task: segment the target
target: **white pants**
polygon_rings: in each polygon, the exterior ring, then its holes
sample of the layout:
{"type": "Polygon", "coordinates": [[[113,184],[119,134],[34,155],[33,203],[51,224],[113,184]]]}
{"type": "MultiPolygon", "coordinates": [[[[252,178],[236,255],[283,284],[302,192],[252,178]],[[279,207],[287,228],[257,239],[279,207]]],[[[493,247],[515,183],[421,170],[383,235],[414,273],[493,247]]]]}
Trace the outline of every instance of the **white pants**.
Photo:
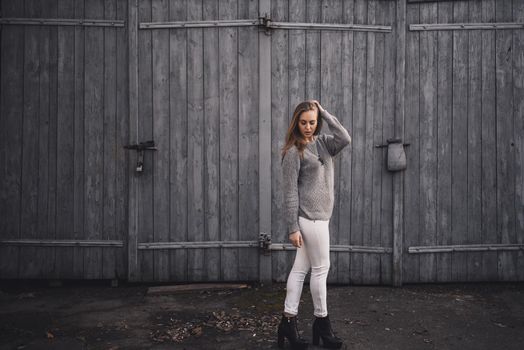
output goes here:
{"type": "Polygon", "coordinates": [[[297,248],[295,260],[287,281],[287,291],[284,312],[291,315],[297,315],[304,279],[311,267],[310,289],[314,306],[314,315],[317,317],[324,317],[328,315],[326,298],[327,292],[326,282],[328,273],[330,266],[329,243],[329,221],[317,220],[309,220],[299,216],[299,225],[303,240],[302,248],[297,248]]]}

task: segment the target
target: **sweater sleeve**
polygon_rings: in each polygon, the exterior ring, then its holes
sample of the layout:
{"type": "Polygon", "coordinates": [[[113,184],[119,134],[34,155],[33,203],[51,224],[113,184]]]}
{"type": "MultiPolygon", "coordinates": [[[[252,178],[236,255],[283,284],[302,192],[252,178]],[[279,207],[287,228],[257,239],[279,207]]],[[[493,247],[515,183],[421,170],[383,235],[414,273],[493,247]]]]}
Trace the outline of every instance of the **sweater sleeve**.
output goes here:
{"type": "Polygon", "coordinates": [[[288,233],[289,234],[299,230],[298,218],[299,206],[298,184],[298,180],[300,169],[300,157],[296,147],[291,147],[287,152],[282,161],[283,179],[284,213],[285,221],[288,233]]]}
{"type": "Polygon", "coordinates": [[[321,115],[323,119],[328,125],[333,135],[324,135],[324,141],[329,152],[333,157],[337,154],[345,147],[351,142],[351,138],[348,132],[335,116],[332,115],[325,110],[321,111],[321,115]]]}

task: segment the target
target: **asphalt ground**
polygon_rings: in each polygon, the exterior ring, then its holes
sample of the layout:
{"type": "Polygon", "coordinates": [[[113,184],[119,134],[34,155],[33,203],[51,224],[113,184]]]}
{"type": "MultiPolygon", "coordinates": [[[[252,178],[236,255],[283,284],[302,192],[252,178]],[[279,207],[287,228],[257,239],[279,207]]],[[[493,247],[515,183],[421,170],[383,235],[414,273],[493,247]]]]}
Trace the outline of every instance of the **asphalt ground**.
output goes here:
{"type": "MultiPolygon", "coordinates": [[[[148,294],[148,285],[123,284],[118,287],[110,287],[108,282],[69,281],[58,287],[49,287],[46,281],[0,281],[0,349],[262,349],[276,349],[276,328],[280,319],[285,295],[285,285],[277,284],[266,286],[254,284],[242,289],[198,290],[182,293],[155,295],[148,294]]],[[[328,286],[328,307],[334,330],[345,342],[344,349],[516,349],[524,350],[524,283],[481,283],[475,284],[410,285],[399,288],[368,286],[328,286]]],[[[311,340],[311,326],[313,321],[311,295],[305,285],[299,316],[299,328],[306,339],[311,340]]]]}

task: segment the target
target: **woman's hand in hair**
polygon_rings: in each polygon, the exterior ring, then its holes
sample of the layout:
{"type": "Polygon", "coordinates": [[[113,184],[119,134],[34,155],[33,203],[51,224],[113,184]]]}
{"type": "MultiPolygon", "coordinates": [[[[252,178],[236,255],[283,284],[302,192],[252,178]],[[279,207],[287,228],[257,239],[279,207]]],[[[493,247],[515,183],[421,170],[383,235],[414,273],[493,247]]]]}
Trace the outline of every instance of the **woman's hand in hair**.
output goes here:
{"type": "Polygon", "coordinates": [[[303,243],[302,236],[300,231],[295,231],[289,235],[289,239],[293,246],[298,247],[296,248],[301,248],[303,243]]]}
{"type": "Polygon", "coordinates": [[[317,100],[311,100],[311,102],[315,103],[320,112],[324,111],[324,109],[317,100]]]}

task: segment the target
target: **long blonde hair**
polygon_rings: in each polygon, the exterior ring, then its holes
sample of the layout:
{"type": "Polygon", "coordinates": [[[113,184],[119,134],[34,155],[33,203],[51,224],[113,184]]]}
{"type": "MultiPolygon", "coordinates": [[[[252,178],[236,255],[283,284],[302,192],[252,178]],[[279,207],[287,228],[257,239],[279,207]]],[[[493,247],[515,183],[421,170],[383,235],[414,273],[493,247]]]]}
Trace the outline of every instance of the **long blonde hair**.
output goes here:
{"type": "MultiPolygon", "coordinates": [[[[318,109],[317,105],[311,101],[303,101],[296,106],[290,125],[287,131],[285,140],[286,140],[285,144],[282,150],[282,160],[290,148],[294,146],[298,149],[300,156],[303,157],[303,153],[307,143],[303,136],[300,132],[299,127],[299,122],[301,114],[308,111],[318,109]]],[[[317,114],[317,126],[314,135],[318,135],[320,133],[322,126],[322,119],[319,112],[317,114]]]]}

